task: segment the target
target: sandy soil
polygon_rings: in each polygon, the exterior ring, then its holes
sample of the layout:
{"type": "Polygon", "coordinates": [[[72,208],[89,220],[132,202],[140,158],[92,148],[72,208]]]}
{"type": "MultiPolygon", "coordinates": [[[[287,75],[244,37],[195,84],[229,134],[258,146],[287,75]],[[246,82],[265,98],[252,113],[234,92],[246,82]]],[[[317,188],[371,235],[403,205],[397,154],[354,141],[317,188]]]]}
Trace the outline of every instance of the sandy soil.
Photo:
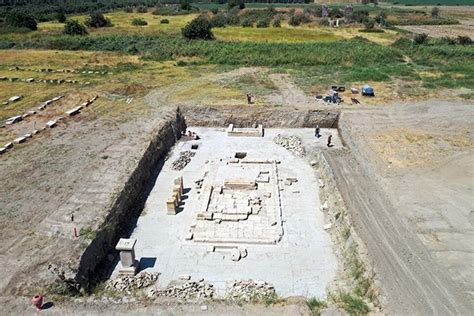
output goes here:
{"type": "Polygon", "coordinates": [[[473,123],[472,105],[443,102],[429,102],[421,104],[398,105],[387,108],[364,108],[344,111],[341,130],[351,152],[330,153],[329,160],[334,169],[343,196],[348,204],[357,231],[366,244],[386,296],[385,300],[388,310],[397,314],[467,314],[473,307],[473,271],[472,262],[474,251],[472,244],[473,233],[472,190],[474,185],[472,168],[473,162],[473,137],[470,127],[473,123]],[[412,139],[415,143],[420,140],[413,136],[413,129],[423,136],[416,150],[398,139],[412,139]],[[419,156],[422,162],[393,164],[392,160],[407,162],[416,161],[419,156]],[[452,139],[462,139],[467,137],[468,141],[453,144],[452,139]],[[396,131],[395,137],[389,138],[379,137],[396,131]],[[432,145],[426,146],[428,140],[432,145]]]}
{"type": "Polygon", "coordinates": [[[419,25],[399,26],[396,27],[398,28],[412,32],[417,33],[425,33],[432,37],[438,38],[447,37],[467,36],[474,40],[474,19],[470,19],[468,20],[460,20],[461,24],[455,25],[419,25]]]}

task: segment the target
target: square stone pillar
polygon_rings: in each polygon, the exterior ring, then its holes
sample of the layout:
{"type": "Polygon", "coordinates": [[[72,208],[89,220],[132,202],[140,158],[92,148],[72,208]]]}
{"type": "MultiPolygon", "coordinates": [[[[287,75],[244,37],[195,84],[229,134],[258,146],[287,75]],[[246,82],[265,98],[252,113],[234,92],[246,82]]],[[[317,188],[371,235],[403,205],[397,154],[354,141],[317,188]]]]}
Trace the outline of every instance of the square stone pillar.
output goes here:
{"type": "Polygon", "coordinates": [[[175,178],[174,182],[174,186],[180,186],[180,195],[183,195],[184,194],[184,190],[183,177],[181,176],[176,178],[175,178]]]}
{"type": "Polygon", "coordinates": [[[171,199],[167,200],[166,204],[167,206],[167,214],[170,215],[176,215],[177,213],[176,203],[174,198],[172,197],[171,199]]]}
{"type": "Polygon", "coordinates": [[[120,261],[121,265],[119,269],[119,274],[130,275],[135,275],[137,271],[138,266],[138,262],[135,258],[134,246],[135,246],[137,239],[131,239],[121,238],[116,246],[116,250],[120,251],[120,261]]]}

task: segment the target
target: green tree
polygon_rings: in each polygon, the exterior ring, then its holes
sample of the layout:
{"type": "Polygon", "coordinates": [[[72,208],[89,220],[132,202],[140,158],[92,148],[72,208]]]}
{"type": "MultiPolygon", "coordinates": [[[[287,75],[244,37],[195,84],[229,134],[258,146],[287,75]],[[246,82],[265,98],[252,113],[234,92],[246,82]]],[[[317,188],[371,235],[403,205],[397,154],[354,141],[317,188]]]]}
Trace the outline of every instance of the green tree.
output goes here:
{"type": "Polygon", "coordinates": [[[109,18],[106,18],[103,14],[99,12],[91,13],[85,23],[87,26],[95,28],[108,27],[112,26],[112,24],[109,18]]]}
{"type": "Polygon", "coordinates": [[[66,15],[65,17],[64,13],[57,13],[56,16],[56,20],[60,23],[65,23],[66,21],[66,15]]]}
{"type": "Polygon", "coordinates": [[[137,26],[144,26],[148,25],[147,21],[143,19],[139,18],[134,18],[132,21],[132,25],[137,26]]]}
{"type": "Polygon", "coordinates": [[[9,13],[6,17],[6,23],[9,25],[16,27],[23,27],[27,28],[31,30],[37,30],[37,23],[35,19],[31,16],[20,12],[12,12],[14,13],[9,13]]]}
{"type": "Polygon", "coordinates": [[[245,7],[245,5],[244,0],[229,0],[228,3],[228,8],[229,10],[235,7],[238,7],[240,9],[244,9],[245,7]]]}
{"type": "Polygon", "coordinates": [[[203,16],[199,16],[187,24],[182,30],[182,34],[185,38],[190,39],[198,39],[211,40],[215,38],[212,32],[212,26],[210,22],[207,17],[203,16]]]}
{"type": "Polygon", "coordinates": [[[63,33],[67,35],[81,35],[79,36],[87,35],[88,33],[85,26],[76,20],[67,20],[65,25],[64,28],[63,33]]]}

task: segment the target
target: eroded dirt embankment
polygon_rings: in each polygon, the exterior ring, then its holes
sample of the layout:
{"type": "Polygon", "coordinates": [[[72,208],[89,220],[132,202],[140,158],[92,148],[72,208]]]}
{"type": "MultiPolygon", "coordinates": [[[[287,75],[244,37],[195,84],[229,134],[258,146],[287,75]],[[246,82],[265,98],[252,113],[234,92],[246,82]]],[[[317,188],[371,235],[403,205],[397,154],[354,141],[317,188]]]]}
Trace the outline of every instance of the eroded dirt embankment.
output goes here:
{"type": "Polygon", "coordinates": [[[194,107],[186,106],[181,108],[187,123],[190,126],[223,127],[233,124],[237,127],[252,127],[258,124],[263,124],[264,128],[297,128],[314,127],[318,125],[322,128],[336,128],[338,123],[339,115],[339,111],[333,110],[307,110],[277,107],[269,108],[255,107],[249,106],[244,108],[240,107],[194,107]]]}
{"type": "Polygon", "coordinates": [[[150,182],[156,178],[161,163],[170,149],[181,136],[181,132],[186,129],[186,124],[179,108],[173,118],[172,114],[159,126],[154,130],[151,136],[151,140],[142,157],[136,166],[108,212],[102,224],[96,233],[96,237],[85,250],[80,259],[76,279],[82,286],[87,288],[97,275],[97,268],[100,268],[103,261],[107,261],[107,255],[114,250],[116,244],[119,238],[133,227],[136,218],[142,209],[147,195],[149,191],[150,182]]]}

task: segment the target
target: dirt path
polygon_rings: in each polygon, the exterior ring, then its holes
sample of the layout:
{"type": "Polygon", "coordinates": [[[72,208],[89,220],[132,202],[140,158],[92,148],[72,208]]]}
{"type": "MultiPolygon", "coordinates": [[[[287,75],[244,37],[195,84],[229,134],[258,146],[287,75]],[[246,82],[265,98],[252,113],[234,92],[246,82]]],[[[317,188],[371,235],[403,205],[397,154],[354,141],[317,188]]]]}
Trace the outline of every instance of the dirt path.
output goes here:
{"type": "Polygon", "coordinates": [[[268,97],[270,103],[278,105],[289,106],[298,108],[311,106],[309,105],[315,102],[311,102],[311,98],[306,95],[303,90],[296,86],[288,74],[272,74],[268,76],[278,88],[280,93],[275,93],[269,96],[268,97]]]}

